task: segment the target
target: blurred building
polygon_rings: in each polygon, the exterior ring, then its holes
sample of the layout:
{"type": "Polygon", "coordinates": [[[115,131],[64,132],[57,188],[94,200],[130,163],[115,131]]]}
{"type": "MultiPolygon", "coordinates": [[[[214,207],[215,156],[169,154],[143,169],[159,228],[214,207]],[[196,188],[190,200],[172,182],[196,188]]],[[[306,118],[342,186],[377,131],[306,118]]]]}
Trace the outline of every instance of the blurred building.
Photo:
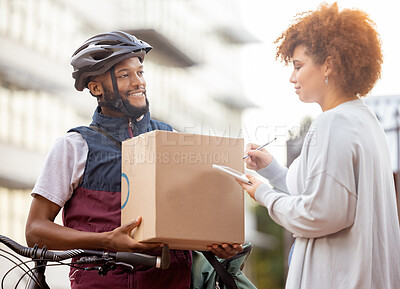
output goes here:
{"type": "MultiPolygon", "coordinates": [[[[24,228],[31,198],[30,192],[40,171],[46,155],[54,140],[72,127],[89,124],[97,101],[86,91],[81,93],[74,90],[71,74],[72,68],[69,64],[70,56],[82,42],[95,34],[113,30],[126,30],[154,46],[145,63],[147,89],[152,117],[170,123],[178,131],[222,136],[241,137],[241,111],[253,105],[245,98],[241,79],[245,58],[241,49],[244,44],[256,41],[243,29],[234,0],[213,1],[151,0],[91,0],[79,1],[57,0],[2,0],[0,4],[0,157],[0,234],[6,235],[25,245],[24,228]]],[[[66,281],[55,274],[49,277],[55,288],[66,288],[66,281]]],[[[257,235],[250,222],[248,234],[257,235]]]]}

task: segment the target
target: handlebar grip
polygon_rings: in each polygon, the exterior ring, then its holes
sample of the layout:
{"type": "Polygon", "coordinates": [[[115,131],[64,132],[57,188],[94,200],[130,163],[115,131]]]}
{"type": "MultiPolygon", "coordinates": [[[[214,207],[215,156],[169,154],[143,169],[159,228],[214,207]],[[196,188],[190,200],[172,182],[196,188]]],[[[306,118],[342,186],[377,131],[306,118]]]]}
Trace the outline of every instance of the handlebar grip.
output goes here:
{"type": "Polygon", "coordinates": [[[170,264],[170,253],[168,245],[164,245],[162,249],[162,256],[152,256],[138,253],[124,252],[117,252],[115,258],[117,262],[123,262],[135,266],[146,266],[159,268],[163,269],[167,269],[170,264]]]}
{"type": "Polygon", "coordinates": [[[157,263],[161,262],[157,262],[158,256],[151,256],[138,253],[124,252],[117,252],[116,255],[116,260],[117,262],[121,262],[129,264],[135,267],[138,266],[152,267],[156,267],[157,263]]]}

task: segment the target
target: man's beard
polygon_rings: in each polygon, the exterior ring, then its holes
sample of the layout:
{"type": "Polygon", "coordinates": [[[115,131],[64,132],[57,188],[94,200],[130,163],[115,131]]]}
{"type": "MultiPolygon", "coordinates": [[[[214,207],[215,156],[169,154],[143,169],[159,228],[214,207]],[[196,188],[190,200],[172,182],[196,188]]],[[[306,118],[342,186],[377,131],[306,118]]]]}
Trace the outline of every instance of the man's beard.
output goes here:
{"type": "MultiPolygon", "coordinates": [[[[113,106],[107,106],[111,109],[118,112],[121,112],[128,117],[132,118],[133,119],[137,119],[149,112],[149,102],[146,95],[145,102],[146,100],[146,105],[141,107],[137,107],[131,104],[128,100],[124,100],[121,95],[121,99],[124,106],[128,113],[121,111],[121,109],[113,106]]],[[[104,88],[104,97],[105,101],[113,101],[115,100],[115,96],[113,91],[109,90],[106,88],[104,88]]],[[[128,97],[127,94],[126,97],[128,97]]]]}

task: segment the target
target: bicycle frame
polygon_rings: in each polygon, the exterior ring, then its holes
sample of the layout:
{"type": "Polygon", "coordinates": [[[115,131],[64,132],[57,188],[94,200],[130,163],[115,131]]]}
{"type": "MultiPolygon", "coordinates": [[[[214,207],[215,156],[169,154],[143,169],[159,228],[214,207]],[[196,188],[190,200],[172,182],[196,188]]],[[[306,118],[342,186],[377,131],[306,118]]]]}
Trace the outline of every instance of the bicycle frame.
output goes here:
{"type": "Polygon", "coordinates": [[[50,289],[50,288],[46,281],[45,273],[47,261],[36,261],[35,263],[35,267],[32,272],[34,276],[34,278],[30,278],[27,285],[26,289],[50,289]],[[33,279],[35,278],[36,280],[33,279]]]}

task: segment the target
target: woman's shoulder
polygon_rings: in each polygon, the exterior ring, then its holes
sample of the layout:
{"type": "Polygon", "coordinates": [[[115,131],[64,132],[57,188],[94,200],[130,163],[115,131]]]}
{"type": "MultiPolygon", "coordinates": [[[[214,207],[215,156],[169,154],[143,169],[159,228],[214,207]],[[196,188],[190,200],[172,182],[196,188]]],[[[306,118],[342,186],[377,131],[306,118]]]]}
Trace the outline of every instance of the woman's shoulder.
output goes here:
{"type": "Polygon", "coordinates": [[[345,154],[352,154],[354,147],[361,143],[364,143],[372,123],[372,118],[366,110],[362,107],[354,107],[345,105],[324,112],[316,118],[310,127],[305,142],[305,146],[307,146],[310,153],[313,152],[320,155],[324,150],[326,153],[345,154]]]}
{"type": "Polygon", "coordinates": [[[362,128],[369,125],[375,119],[366,105],[361,105],[364,103],[350,101],[327,111],[318,116],[315,121],[315,126],[319,132],[323,134],[327,133],[331,134],[336,133],[343,135],[347,133],[345,132],[352,134],[358,132],[362,128]]]}
{"type": "Polygon", "coordinates": [[[351,161],[358,145],[363,142],[365,131],[361,126],[363,121],[357,115],[358,111],[354,112],[351,108],[341,108],[327,111],[318,116],[310,127],[308,134],[306,137],[302,152],[304,152],[308,167],[312,168],[312,175],[325,170],[335,176],[335,172],[339,166],[351,165],[351,161]],[[343,160],[349,160],[349,163],[341,161],[343,160]]]}

